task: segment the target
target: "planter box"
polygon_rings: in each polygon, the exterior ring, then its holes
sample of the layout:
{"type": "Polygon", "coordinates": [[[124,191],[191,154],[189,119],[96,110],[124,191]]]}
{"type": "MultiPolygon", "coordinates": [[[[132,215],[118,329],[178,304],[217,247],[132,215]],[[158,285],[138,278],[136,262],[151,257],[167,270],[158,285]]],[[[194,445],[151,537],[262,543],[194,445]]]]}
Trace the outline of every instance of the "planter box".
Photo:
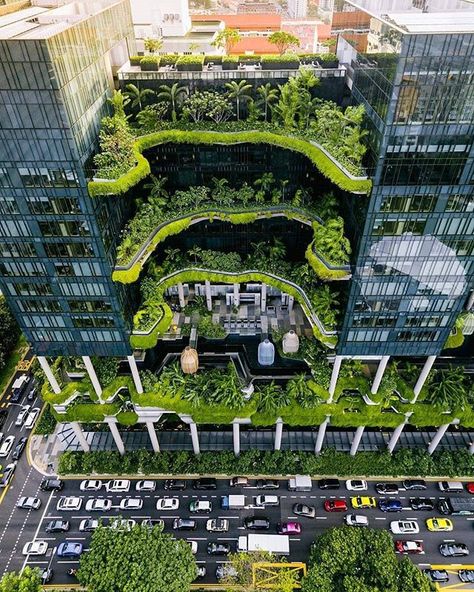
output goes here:
{"type": "Polygon", "coordinates": [[[237,70],[238,66],[238,62],[228,62],[222,61],[222,69],[225,70],[237,70]]]}
{"type": "Polygon", "coordinates": [[[149,63],[145,64],[140,64],[140,67],[141,71],[158,71],[159,69],[159,64],[157,63],[149,63]]]}
{"type": "Polygon", "coordinates": [[[202,64],[181,64],[177,63],[177,70],[180,71],[202,71],[202,64]]]}
{"type": "Polygon", "coordinates": [[[281,61],[269,62],[262,61],[261,65],[263,70],[276,70],[280,69],[285,70],[297,70],[300,65],[299,61],[290,61],[286,62],[281,61]]]}

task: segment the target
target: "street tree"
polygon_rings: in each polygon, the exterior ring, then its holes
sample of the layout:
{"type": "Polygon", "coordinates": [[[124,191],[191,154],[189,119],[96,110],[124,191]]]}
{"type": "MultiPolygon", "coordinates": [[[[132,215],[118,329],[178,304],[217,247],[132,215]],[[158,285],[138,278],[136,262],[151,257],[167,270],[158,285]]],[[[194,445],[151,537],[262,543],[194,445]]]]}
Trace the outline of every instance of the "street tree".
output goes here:
{"type": "Polygon", "coordinates": [[[217,34],[215,39],[212,44],[215,47],[219,49],[225,49],[226,54],[230,54],[230,52],[235,45],[240,41],[241,37],[240,33],[235,29],[229,28],[225,28],[217,34]]]}
{"type": "Polygon", "coordinates": [[[277,48],[281,56],[283,54],[291,47],[299,47],[300,43],[299,38],[292,34],[288,32],[284,31],[276,31],[268,37],[268,41],[277,47],[277,48]]]}
{"type": "Polygon", "coordinates": [[[182,592],[189,589],[190,585],[197,576],[196,564],[189,544],[183,540],[176,540],[172,535],[163,533],[161,527],[148,528],[136,525],[130,530],[113,529],[100,526],[93,533],[89,552],[82,555],[77,576],[81,585],[86,587],[89,592],[164,592],[182,592]]]}
{"type": "Polygon", "coordinates": [[[6,573],[0,581],[0,592],[39,592],[42,590],[41,579],[41,573],[39,569],[27,566],[20,575],[14,572],[6,573]]]}

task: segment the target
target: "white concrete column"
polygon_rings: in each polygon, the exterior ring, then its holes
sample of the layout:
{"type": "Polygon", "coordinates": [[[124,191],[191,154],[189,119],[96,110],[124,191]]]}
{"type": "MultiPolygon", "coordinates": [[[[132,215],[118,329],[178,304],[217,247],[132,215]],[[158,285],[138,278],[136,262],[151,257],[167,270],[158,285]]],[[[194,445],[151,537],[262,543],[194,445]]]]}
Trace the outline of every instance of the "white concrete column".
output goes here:
{"type": "Polygon", "coordinates": [[[234,454],[239,457],[240,451],[240,425],[238,422],[234,421],[232,425],[233,429],[233,444],[234,454]]]}
{"type": "Polygon", "coordinates": [[[390,356],[382,356],[381,360],[380,360],[374,380],[371,389],[372,395],[377,393],[387,365],[390,358],[390,356]]]}
{"type": "Polygon", "coordinates": [[[387,446],[389,453],[392,454],[405,427],[409,419],[413,412],[409,412],[405,414],[405,419],[400,425],[395,428],[393,433],[387,446]]]}
{"type": "Polygon", "coordinates": [[[433,454],[448,429],[451,423],[447,423],[440,426],[437,431],[434,437],[430,443],[428,447],[428,454],[433,454]]]}
{"type": "Polygon", "coordinates": [[[474,289],[470,294],[466,307],[466,311],[470,311],[474,304],[474,289]]]}
{"type": "Polygon", "coordinates": [[[315,454],[320,454],[324,441],[326,430],[330,420],[330,416],[328,415],[324,421],[320,424],[318,431],[316,443],[315,448],[315,454]]]}
{"type": "Polygon", "coordinates": [[[289,294],[288,303],[288,310],[290,313],[293,309],[294,305],[294,296],[290,295],[289,294]]]}
{"type": "Polygon", "coordinates": [[[275,433],[274,446],[274,450],[281,450],[282,437],[283,431],[283,421],[280,417],[276,421],[275,433]]]}
{"type": "Polygon", "coordinates": [[[234,306],[239,306],[240,302],[240,284],[238,283],[234,283],[233,286],[233,302],[234,306]]]}
{"type": "Polygon", "coordinates": [[[261,308],[261,312],[265,312],[266,310],[267,291],[267,287],[265,283],[262,283],[261,286],[261,305],[260,303],[261,308]]]}
{"type": "Polygon", "coordinates": [[[364,434],[365,426],[362,426],[358,427],[355,433],[354,438],[351,445],[350,454],[351,456],[355,456],[358,450],[363,434],[364,434]]]}
{"type": "Polygon", "coordinates": [[[336,356],[335,359],[332,371],[329,389],[329,395],[328,404],[332,403],[336,387],[342,361],[343,358],[340,356],[336,356]]]}
{"type": "Polygon", "coordinates": [[[193,450],[196,455],[199,455],[200,453],[199,437],[197,427],[195,422],[191,420],[190,427],[190,432],[192,440],[193,450]]]}
{"type": "Polygon", "coordinates": [[[183,282],[178,282],[177,286],[178,290],[178,294],[179,304],[181,308],[185,307],[185,304],[184,287],[182,283],[183,282]]]}
{"type": "Polygon", "coordinates": [[[138,370],[135,358],[132,354],[131,356],[127,356],[127,358],[131,371],[137,393],[142,394],[143,392],[143,388],[138,370]]]}
{"type": "Polygon", "coordinates": [[[121,455],[125,455],[125,449],[123,441],[117,427],[115,418],[106,418],[106,421],[112,434],[114,440],[118,450],[121,455]]]}
{"type": "Polygon", "coordinates": [[[211,285],[209,280],[205,280],[205,288],[206,302],[208,311],[212,311],[212,302],[211,289],[211,285]]]}
{"type": "Polygon", "coordinates": [[[77,422],[70,422],[71,427],[73,430],[76,436],[83,451],[84,452],[90,452],[90,446],[85,437],[82,429],[79,423],[77,422]]]}
{"type": "Polygon", "coordinates": [[[94,389],[100,400],[102,393],[102,388],[100,384],[96,373],[91,360],[89,356],[82,356],[82,359],[85,365],[90,379],[94,389]]]}
{"type": "Polygon", "coordinates": [[[474,441],[473,441],[470,446],[469,448],[469,452],[470,454],[474,454],[474,441]]]}
{"type": "Polygon", "coordinates": [[[416,402],[419,395],[435,361],[437,356],[431,355],[433,356],[428,356],[417,381],[414,388],[414,397],[411,402],[412,404],[416,402]]]}
{"type": "Polygon", "coordinates": [[[154,453],[158,453],[160,452],[160,448],[158,438],[155,429],[155,425],[153,421],[146,421],[146,424],[148,432],[153,449],[154,453]]]}
{"type": "Polygon", "coordinates": [[[59,394],[61,391],[59,384],[50,367],[46,357],[42,356],[37,356],[38,361],[52,389],[55,394],[59,394]]]}

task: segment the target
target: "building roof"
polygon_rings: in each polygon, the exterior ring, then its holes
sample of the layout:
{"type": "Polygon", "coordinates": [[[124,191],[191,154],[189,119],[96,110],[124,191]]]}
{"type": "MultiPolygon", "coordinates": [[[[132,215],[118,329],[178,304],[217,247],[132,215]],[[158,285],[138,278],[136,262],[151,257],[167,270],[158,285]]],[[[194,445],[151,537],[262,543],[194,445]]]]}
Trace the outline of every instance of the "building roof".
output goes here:
{"type": "Polygon", "coordinates": [[[241,38],[239,42],[233,46],[230,53],[234,55],[244,54],[247,52],[252,52],[259,55],[264,54],[277,54],[278,50],[275,45],[269,42],[267,37],[253,36],[246,36],[241,38]]]}
{"type": "Polygon", "coordinates": [[[192,20],[196,21],[219,20],[224,21],[225,25],[230,28],[234,28],[242,31],[249,30],[280,30],[281,24],[281,16],[273,13],[242,13],[244,14],[200,15],[192,15],[192,20]]]}

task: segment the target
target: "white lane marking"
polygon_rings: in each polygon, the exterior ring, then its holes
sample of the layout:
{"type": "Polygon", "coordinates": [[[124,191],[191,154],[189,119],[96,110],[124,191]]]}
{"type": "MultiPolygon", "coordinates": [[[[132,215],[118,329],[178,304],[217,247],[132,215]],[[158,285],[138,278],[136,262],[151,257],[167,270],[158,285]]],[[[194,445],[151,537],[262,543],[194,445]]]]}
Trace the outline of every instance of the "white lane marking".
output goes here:
{"type": "MultiPolygon", "coordinates": [[[[35,533],[32,540],[34,541],[36,540],[43,521],[46,514],[52,498],[53,494],[53,492],[51,492],[38,525],[35,533]]],[[[22,566],[20,573],[22,573],[25,568],[29,558],[29,555],[27,555],[22,566]]],[[[16,549],[16,544],[15,547],[16,549]]]]}

